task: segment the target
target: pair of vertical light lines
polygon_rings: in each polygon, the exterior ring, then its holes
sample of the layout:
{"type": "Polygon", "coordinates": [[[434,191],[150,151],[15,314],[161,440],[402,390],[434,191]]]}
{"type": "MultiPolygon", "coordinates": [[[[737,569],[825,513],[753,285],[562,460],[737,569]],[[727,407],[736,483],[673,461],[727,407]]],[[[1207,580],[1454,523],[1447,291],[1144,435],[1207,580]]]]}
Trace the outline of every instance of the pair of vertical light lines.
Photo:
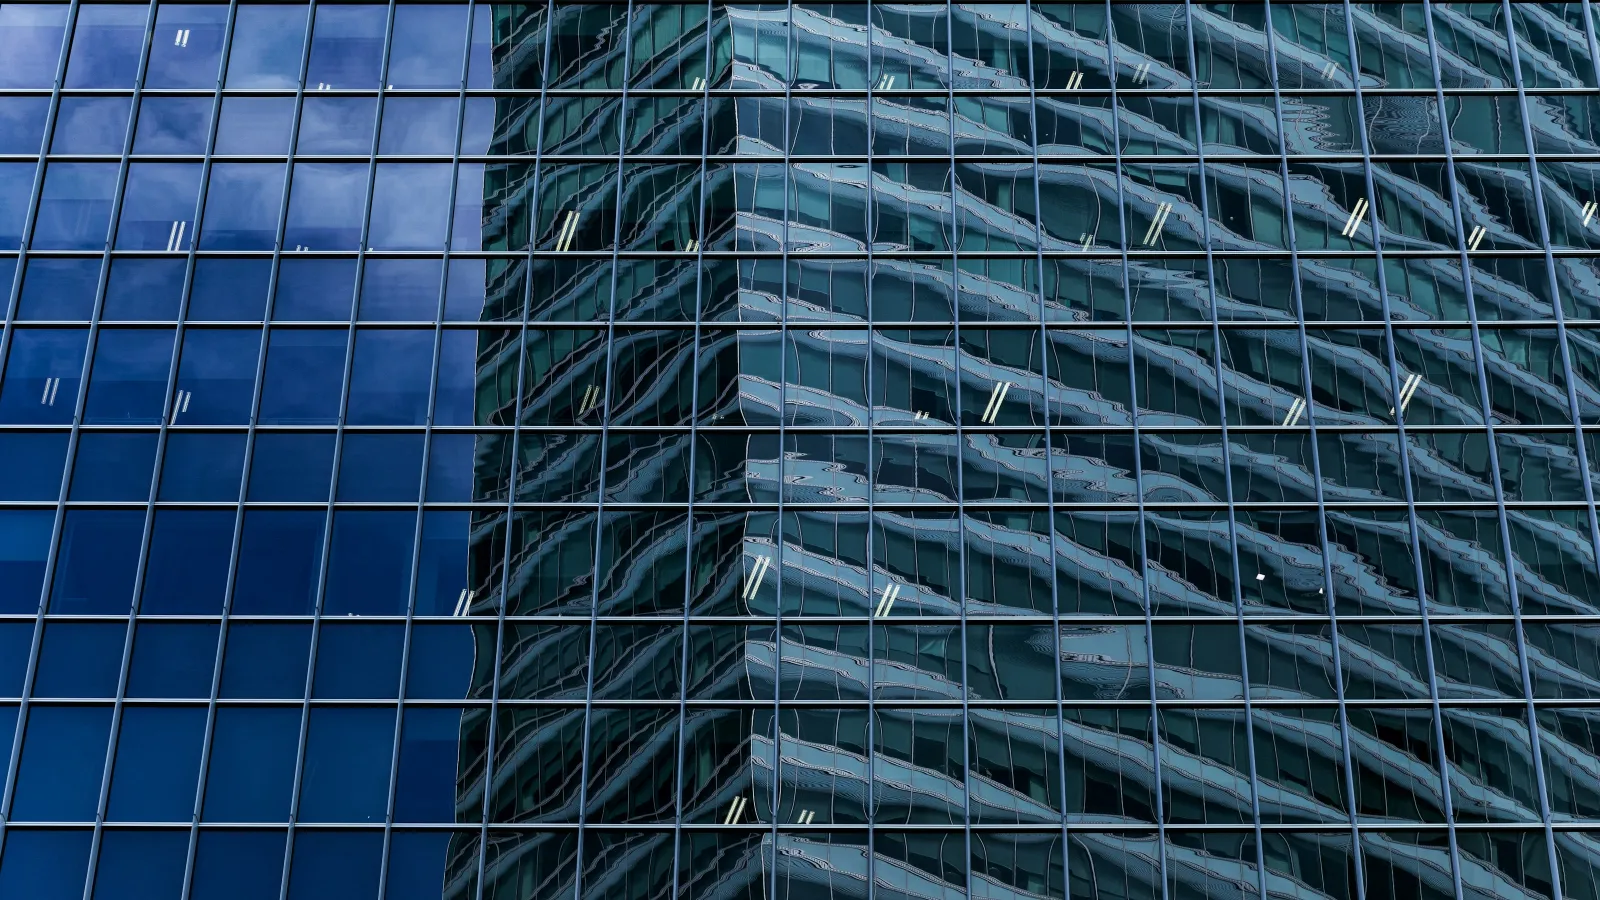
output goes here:
{"type": "MultiPolygon", "coordinates": [[[[747,798],[740,796],[734,798],[731,802],[728,810],[723,819],[721,824],[726,825],[738,824],[749,806],[749,802],[747,798]]],[[[802,808],[796,824],[809,825],[814,823],[816,815],[814,811],[802,808]]]]}

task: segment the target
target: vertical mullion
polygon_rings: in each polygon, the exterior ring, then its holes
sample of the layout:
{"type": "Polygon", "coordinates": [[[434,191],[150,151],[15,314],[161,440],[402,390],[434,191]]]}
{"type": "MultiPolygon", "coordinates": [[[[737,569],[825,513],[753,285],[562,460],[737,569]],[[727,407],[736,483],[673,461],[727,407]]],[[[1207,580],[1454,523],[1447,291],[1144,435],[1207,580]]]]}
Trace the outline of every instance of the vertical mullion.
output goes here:
{"type": "Polygon", "coordinates": [[[866,882],[865,900],[875,900],[876,896],[876,761],[877,718],[875,676],[876,670],[876,631],[874,599],[874,535],[876,527],[876,485],[870,473],[876,448],[875,352],[879,339],[873,289],[876,261],[876,163],[874,158],[876,83],[872,63],[876,0],[866,0],[864,45],[866,156],[867,160],[865,290],[866,316],[865,375],[866,405],[866,510],[864,575],[867,651],[865,688],[865,781],[863,798],[863,817],[865,824],[864,874],[866,882]]]}
{"type": "MultiPolygon", "coordinates": [[[[784,468],[788,418],[786,401],[789,387],[789,270],[792,222],[798,215],[798,180],[792,159],[794,140],[792,116],[793,85],[798,73],[798,49],[794,26],[794,3],[786,3],[783,86],[783,218],[781,223],[779,320],[777,324],[779,363],[777,402],[777,432],[776,513],[774,517],[771,568],[775,570],[773,617],[773,683],[771,735],[770,847],[758,850],[766,897],[777,897],[782,780],[781,661],[785,570],[784,535],[786,521],[784,468]]],[[[752,804],[755,796],[755,765],[751,760],[752,804]]]]}

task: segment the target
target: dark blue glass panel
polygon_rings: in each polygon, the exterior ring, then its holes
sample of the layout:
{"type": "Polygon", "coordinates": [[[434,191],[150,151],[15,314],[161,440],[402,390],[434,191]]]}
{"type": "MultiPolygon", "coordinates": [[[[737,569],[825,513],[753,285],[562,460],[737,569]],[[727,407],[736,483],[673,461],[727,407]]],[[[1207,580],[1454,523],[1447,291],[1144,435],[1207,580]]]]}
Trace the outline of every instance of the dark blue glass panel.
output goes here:
{"type": "Polygon", "coordinates": [[[159,509],[155,516],[143,595],[139,610],[141,614],[195,614],[216,615],[222,612],[226,592],[235,517],[234,510],[187,510],[159,509]]]}
{"type": "Polygon", "coordinates": [[[158,11],[145,78],[145,86],[152,88],[213,88],[218,85],[220,59],[227,21],[228,7],[224,5],[191,6],[179,4],[162,6],[158,11]]]}
{"type": "Polygon", "coordinates": [[[270,338],[259,419],[262,424],[332,424],[337,423],[343,382],[348,334],[347,330],[273,328],[270,338]]]}
{"type": "Polygon", "coordinates": [[[456,820],[456,782],[462,731],[462,711],[457,708],[407,708],[404,716],[395,800],[395,822],[451,823],[456,820]]]}
{"type": "Polygon", "coordinates": [[[6,833],[4,846],[0,853],[0,896],[41,900],[81,900],[85,886],[92,834],[89,830],[63,830],[39,831],[23,829],[11,829],[6,833]]]}
{"type": "Polygon", "coordinates": [[[149,496],[149,484],[154,464],[159,435],[153,432],[85,432],[80,434],[69,494],[72,500],[111,501],[146,501],[149,496]]]}
{"type": "Polygon", "coordinates": [[[286,839],[283,831],[201,831],[198,842],[191,900],[279,900],[281,889],[286,839]]]}
{"type": "Polygon", "coordinates": [[[0,765],[4,765],[5,771],[10,772],[11,753],[20,709],[15,705],[0,705],[0,765]]]}
{"type": "Polygon", "coordinates": [[[240,699],[270,699],[303,697],[305,691],[311,632],[310,624],[243,622],[235,619],[229,626],[220,697],[240,699]]]}
{"type": "Polygon", "coordinates": [[[300,708],[240,707],[218,709],[208,772],[203,816],[207,821],[258,822],[286,821],[289,812],[301,720],[300,708]]]}
{"type": "Polygon", "coordinates": [[[73,35],[65,83],[68,88],[109,88],[132,87],[137,77],[149,10],[143,6],[115,4],[84,4],[80,8],[73,35]]]}
{"type": "Polygon", "coordinates": [[[366,209],[368,164],[322,163],[295,163],[293,173],[293,180],[284,239],[285,249],[324,250],[355,250],[360,246],[362,223],[366,209]]]}
{"type": "Polygon", "coordinates": [[[383,835],[381,831],[332,831],[300,830],[295,835],[288,900],[377,900],[382,859],[383,835]]]}
{"type": "Polygon", "coordinates": [[[271,314],[275,320],[325,321],[349,321],[354,294],[357,266],[356,259],[291,259],[282,261],[271,314]]]}
{"type": "Polygon", "coordinates": [[[452,166],[442,163],[388,163],[377,166],[368,242],[371,248],[389,250],[440,250],[444,247],[453,178],[452,166]]]}
{"type": "Polygon", "coordinates": [[[432,437],[429,450],[426,500],[438,502],[465,502],[473,499],[473,462],[477,439],[474,434],[436,433],[432,437]]]}
{"type": "Polygon", "coordinates": [[[4,382],[0,386],[0,421],[9,424],[65,424],[71,422],[75,409],[87,336],[86,329],[19,329],[14,331],[6,365],[4,382]]]}
{"type": "Polygon", "coordinates": [[[173,421],[180,424],[243,424],[249,421],[261,335],[256,329],[192,329],[186,332],[177,382],[178,397],[174,400],[173,421]]]}
{"type": "Polygon", "coordinates": [[[98,333],[83,421],[88,424],[159,425],[166,399],[168,379],[172,364],[174,330],[170,328],[103,328],[98,333]]]}
{"type": "MultiPolygon", "coordinates": [[[[30,621],[0,621],[0,697],[21,697],[30,658],[34,624],[30,621]]],[[[5,743],[10,732],[0,726],[0,743],[5,743]]]]}
{"type": "Polygon", "coordinates": [[[203,707],[160,707],[128,706],[123,713],[119,730],[107,816],[112,821],[188,822],[192,819],[205,733],[206,711],[203,707]]]}
{"type": "MultiPolygon", "coordinates": [[[[436,900],[445,894],[444,873],[450,854],[451,832],[439,832],[395,831],[391,838],[388,876],[384,900],[436,900]]],[[[468,865],[476,866],[475,861],[468,865]]]]}
{"type": "Polygon", "coordinates": [[[394,738],[395,712],[393,708],[324,708],[312,708],[298,818],[302,822],[381,822],[385,819],[394,738]]]}
{"type": "Polygon", "coordinates": [[[52,135],[50,149],[52,153],[93,154],[121,155],[125,143],[131,103],[128,97],[90,97],[77,96],[63,98],[52,135]]]}
{"type": "Polygon", "coordinates": [[[363,330],[357,332],[352,370],[347,421],[351,424],[394,425],[421,425],[426,419],[434,339],[434,330],[363,330]]]}
{"type": "Polygon", "coordinates": [[[120,258],[113,261],[101,317],[108,320],[172,320],[177,318],[181,307],[183,286],[187,265],[184,259],[154,259],[120,258]]]}
{"type": "Polygon", "coordinates": [[[210,258],[197,261],[187,316],[191,320],[214,321],[258,321],[264,318],[268,287],[271,276],[271,259],[224,259],[210,258]]]}
{"type": "MultiPolygon", "coordinates": [[[[0,163],[0,249],[13,250],[20,245],[26,221],[36,167],[34,161],[0,163]]],[[[5,9],[17,8],[9,5],[5,9]]]]}
{"type": "Polygon", "coordinates": [[[397,434],[349,433],[345,437],[342,447],[337,499],[343,501],[416,501],[420,493],[424,437],[422,433],[397,434]]]}
{"type": "Polygon", "coordinates": [[[118,223],[115,246],[119,249],[185,251],[192,245],[195,210],[198,202],[202,165],[198,163],[136,163],[129,166],[118,223]]]}
{"type": "Polygon", "coordinates": [[[283,163],[218,163],[211,170],[205,208],[205,219],[199,248],[207,250],[271,250],[275,246],[285,170],[283,163]]]}
{"type": "Polygon", "coordinates": [[[312,47],[308,64],[307,81],[341,89],[368,89],[378,87],[383,53],[383,44],[387,23],[387,10],[378,6],[328,6],[318,8],[314,26],[312,47]]]}
{"type": "Polygon", "coordinates": [[[37,611],[44,580],[55,514],[48,510],[0,510],[0,612],[32,614],[37,611]]]}
{"type": "Polygon", "coordinates": [[[481,259],[450,259],[447,282],[445,316],[450,321],[480,321],[486,297],[487,260],[481,259]]]}
{"type": "Polygon", "coordinates": [[[460,601],[462,593],[467,590],[470,526],[470,513],[453,512],[429,512],[425,514],[418,574],[416,615],[451,615],[460,601]]]}
{"type": "Polygon", "coordinates": [[[322,511],[252,510],[245,514],[232,612],[245,615],[271,614],[308,615],[313,611],[321,563],[325,515],[322,511]]]}
{"type": "Polygon", "coordinates": [[[159,494],[159,499],[178,501],[236,501],[240,492],[247,435],[240,433],[207,433],[179,432],[169,434],[159,494]]]}
{"type": "Polygon", "coordinates": [[[461,83],[463,58],[468,20],[467,11],[458,5],[397,6],[391,37],[391,60],[387,76],[390,86],[397,88],[455,88],[461,83]]]}
{"type": "Polygon", "coordinates": [[[363,277],[359,315],[365,320],[404,321],[431,321],[438,312],[439,291],[442,275],[442,262],[436,259],[368,259],[363,277]]]}
{"type": "Polygon", "coordinates": [[[251,469],[248,499],[252,501],[327,501],[329,494],[336,440],[332,433],[294,434],[263,432],[256,435],[251,469]]]}
{"type": "Polygon", "coordinates": [[[0,12],[0,88],[50,88],[54,85],[66,26],[68,9],[67,4],[7,4],[0,12]]]}
{"type": "Polygon", "coordinates": [[[32,247],[43,250],[102,250],[106,244],[119,167],[117,163],[57,163],[48,164],[33,233],[32,247]]]}
{"type": "Polygon", "coordinates": [[[0,434],[0,500],[55,500],[59,495],[69,438],[66,432],[27,433],[12,432],[0,434]]]}
{"type": "Polygon", "coordinates": [[[313,697],[325,699],[395,699],[398,695],[405,627],[399,624],[348,623],[324,620],[319,636],[313,697]]]}
{"type": "Polygon", "coordinates": [[[376,98],[356,97],[330,97],[308,96],[303,103],[301,124],[295,151],[300,154],[335,155],[367,155],[371,153],[377,110],[376,98]]]}
{"type": "Polygon", "coordinates": [[[204,153],[209,134],[213,100],[205,97],[164,97],[148,96],[141,100],[133,150],[133,154],[196,155],[204,153]]]}
{"type": "Polygon", "coordinates": [[[44,96],[29,97],[0,97],[0,153],[11,154],[36,154],[40,152],[48,114],[49,98],[44,96]]]}
{"type": "Polygon", "coordinates": [[[217,137],[214,152],[223,155],[283,155],[288,153],[295,102],[294,97],[244,97],[230,96],[223,100],[217,137]]]}
{"type": "MultiPolygon", "coordinates": [[[[0,304],[9,314],[11,306],[11,291],[15,274],[18,267],[18,258],[14,256],[2,256],[0,260],[0,304]]],[[[0,249],[9,249],[1,247],[0,249]]]]}
{"type": "Polygon", "coordinates": [[[26,265],[18,312],[20,318],[32,320],[53,320],[88,319],[92,316],[102,262],[99,258],[83,259],[69,259],[34,257],[26,265]]]}
{"type": "Polygon", "coordinates": [[[33,693],[39,697],[72,698],[111,698],[115,696],[120,673],[127,628],[126,623],[97,623],[50,621],[45,628],[33,693]]]}
{"type": "MultiPolygon", "coordinates": [[[[379,148],[379,155],[401,154],[412,155],[452,155],[456,145],[456,127],[460,107],[456,97],[389,97],[384,105],[379,148]]],[[[415,10],[421,7],[406,7],[415,10]]]]}
{"type": "Polygon", "coordinates": [[[136,627],[135,640],[126,696],[138,698],[203,698],[209,696],[214,670],[219,626],[215,623],[140,621],[136,627]]]}
{"type": "Polygon", "coordinates": [[[102,836],[95,877],[93,900],[174,900],[181,896],[189,842],[189,832],[185,830],[106,830],[102,836]]]}
{"type": "Polygon", "coordinates": [[[72,509],[67,512],[63,527],[49,611],[59,614],[125,614],[130,610],[145,517],[143,510],[100,510],[72,509]]]}
{"type": "Polygon", "coordinates": [[[99,796],[112,715],[111,706],[87,707],[34,706],[30,709],[13,801],[12,818],[17,821],[94,821],[99,796]]]}
{"type": "Polygon", "coordinates": [[[416,516],[415,512],[365,511],[343,511],[336,513],[324,609],[326,615],[404,615],[408,604],[416,516]]]}
{"type": "Polygon", "coordinates": [[[418,624],[413,628],[408,665],[409,669],[406,686],[406,697],[416,699],[461,699],[465,697],[470,684],[477,646],[471,626],[452,624],[418,624]]]}
{"type": "Polygon", "coordinates": [[[292,88],[298,86],[308,14],[305,6],[274,5],[241,7],[236,18],[225,83],[228,88],[292,88]]]}

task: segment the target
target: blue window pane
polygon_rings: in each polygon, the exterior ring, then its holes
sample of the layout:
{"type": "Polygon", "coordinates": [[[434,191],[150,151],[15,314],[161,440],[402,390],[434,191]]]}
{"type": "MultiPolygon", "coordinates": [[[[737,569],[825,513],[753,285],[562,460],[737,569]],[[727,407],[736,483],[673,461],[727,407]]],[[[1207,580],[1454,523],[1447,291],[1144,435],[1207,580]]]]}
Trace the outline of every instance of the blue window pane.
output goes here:
{"type": "Polygon", "coordinates": [[[435,332],[431,330],[363,330],[356,335],[347,419],[350,424],[375,425],[422,425],[426,418],[435,332]]]}
{"type": "Polygon", "coordinates": [[[224,605],[235,515],[233,510],[182,510],[160,509],[155,516],[148,565],[140,609],[141,614],[221,614],[224,605]]]}
{"type": "Polygon", "coordinates": [[[189,845],[189,832],[185,830],[108,830],[103,832],[96,870],[93,900],[173,900],[181,895],[189,845]]]}
{"type": "Polygon", "coordinates": [[[342,623],[325,620],[319,637],[313,697],[327,699],[392,699],[398,696],[404,628],[401,624],[342,623]]]}
{"type": "Polygon", "coordinates": [[[202,707],[160,707],[128,706],[124,711],[120,722],[107,816],[112,821],[188,822],[193,818],[199,770],[205,736],[206,710],[202,707]]]}
{"type": "Polygon", "coordinates": [[[263,623],[234,621],[229,624],[220,697],[236,699],[275,699],[304,697],[311,632],[310,624],[263,623]]]}
{"type": "Polygon", "coordinates": [[[341,460],[337,499],[344,501],[417,501],[420,490],[423,447],[423,434],[385,434],[351,433],[346,435],[341,451],[341,460]]]}
{"type": "Polygon", "coordinates": [[[191,900],[276,900],[280,897],[286,840],[283,831],[202,831],[198,840],[191,900]]]}
{"type": "Polygon", "coordinates": [[[434,419],[437,425],[473,425],[476,419],[477,365],[480,337],[480,332],[472,330],[448,329],[442,336],[438,377],[439,381],[434,419]]]}
{"type": "Polygon", "coordinates": [[[191,329],[185,334],[172,417],[174,424],[245,424],[249,421],[261,334],[256,329],[191,329]]]}
{"type": "Polygon", "coordinates": [[[117,232],[116,245],[117,249],[184,251],[190,248],[194,235],[194,216],[198,200],[202,166],[197,163],[140,163],[130,165],[117,232]]]}
{"type": "Polygon", "coordinates": [[[53,163],[48,165],[33,235],[33,246],[38,249],[101,249],[105,246],[119,167],[114,163],[53,163]]]}
{"type": "Polygon", "coordinates": [[[472,500],[473,486],[474,457],[477,441],[476,435],[468,434],[435,432],[430,443],[426,500],[436,502],[465,502],[472,500]]]}
{"type": "Polygon", "coordinates": [[[49,149],[54,153],[95,154],[121,155],[125,142],[132,101],[126,97],[65,97],[61,102],[49,149]]]}
{"type": "Polygon", "coordinates": [[[296,143],[296,152],[300,154],[341,155],[367,155],[371,153],[377,112],[377,98],[341,97],[307,97],[303,103],[301,123],[296,143]]]}
{"type": "Polygon", "coordinates": [[[368,259],[363,279],[360,303],[360,318],[367,320],[400,321],[426,321],[434,319],[437,313],[442,269],[441,261],[436,259],[368,259]]]}
{"type": "MultiPolygon", "coordinates": [[[[449,270],[447,282],[445,316],[448,321],[480,321],[486,298],[487,259],[451,259],[449,265],[449,270]]],[[[519,314],[521,305],[517,303],[519,314]]]]}
{"type": "Polygon", "coordinates": [[[316,434],[286,434],[265,432],[257,434],[251,471],[248,499],[252,501],[326,501],[329,494],[336,437],[332,433],[316,434]]]}
{"type": "Polygon", "coordinates": [[[214,623],[142,621],[137,625],[127,693],[130,698],[204,698],[210,694],[218,636],[218,625],[214,623]]]}
{"type": "Polygon", "coordinates": [[[470,526],[470,514],[465,512],[430,512],[425,514],[418,574],[416,615],[451,615],[460,601],[462,592],[467,590],[470,526]]]}
{"type": "Polygon", "coordinates": [[[335,515],[333,537],[325,602],[325,615],[404,615],[408,603],[416,520],[414,512],[366,511],[341,511],[335,515]]]}
{"type": "Polygon", "coordinates": [[[187,265],[184,259],[158,259],[118,258],[113,261],[101,317],[106,320],[174,320],[178,317],[187,265]]]}
{"type": "Polygon", "coordinates": [[[388,250],[441,250],[444,246],[450,201],[452,173],[450,164],[379,164],[376,176],[369,242],[371,249],[388,250]]]}
{"type": "Polygon", "coordinates": [[[323,708],[312,708],[298,818],[306,822],[383,822],[386,811],[394,736],[395,712],[393,708],[323,708]]]}
{"type": "Polygon", "coordinates": [[[290,259],[282,261],[272,311],[275,320],[324,321],[349,321],[355,288],[357,264],[355,259],[290,259]]]}
{"type": "Polygon", "coordinates": [[[86,880],[92,833],[87,830],[38,831],[22,829],[13,829],[7,832],[3,849],[0,853],[0,896],[22,898],[30,900],[81,900],[86,880]]]}
{"type": "Polygon", "coordinates": [[[0,88],[49,88],[54,86],[69,8],[66,4],[7,4],[0,8],[0,88]]]}
{"type": "Polygon", "coordinates": [[[219,259],[213,258],[197,260],[188,313],[190,321],[258,321],[264,318],[268,286],[271,278],[271,259],[219,259]]]}
{"type": "MultiPolygon", "coordinates": [[[[34,624],[30,621],[0,621],[0,697],[14,698],[21,696],[31,655],[34,624]]],[[[5,721],[0,721],[0,744],[9,744],[11,732],[5,721]]]]}
{"type": "Polygon", "coordinates": [[[346,330],[318,330],[273,328],[270,338],[259,419],[262,424],[292,425],[333,424],[338,420],[348,334],[346,330]]]}
{"type": "Polygon", "coordinates": [[[4,381],[0,385],[0,422],[11,424],[66,424],[72,421],[81,375],[87,333],[86,329],[20,329],[14,332],[6,366],[4,381]]]}
{"type": "Polygon", "coordinates": [[[167,384],[172,362],[174,330],[170,328],[150,329],[102,328],[98,335],[83,420],[88,424],[160,424],[167,393],[167,384]]]}
{"type": "MultiPolygon", "coordinates": [[[[466,697],[472,678],[477,649],[472,626],[449,624],[418,624],[413,628],[406,687],[407,698],[416,699],[462,699],[466,697]]],[[[492,645],[492,632],[488,638],[492,645]]]]}
{"type": "MultiPolygon", "coordinates": [[[[459,105],[456,98],[398,97],[387,99],[384,105],[379,153],[385,155],[451,155],[455,149],[459,105]]],[[[419,8],[408,6],[401,10],[419,8]]]]}
{"type": "Polygon", "coordinates": [[[0,706],[0,765],[5,766],[5,771],[9,772],[13,740],[15,735],[19,711],[19,707],[12,705],[0,706]]]}
{"type": "Polygon", "coordinates": [[[0,257],[0,304],[9,314],[11,306],[11,291],[19,260],[14,256],[0,257]]]}
{"type": "MultiPolygon", "coordinates": [[[[35,154],[40,151],[48,115],[49,97],[38,96],[34,97],[0,97],[0,153],[13,154],[35,154]]],[[[0,62],[0,74],[6,63],[0,62]]]]}
{"type": "MultiPolygon", "coordinates": [[[[445,879],[446,866],[451,858],[452,832],[395,831],[391,839],[389,867],[384,900],[435,900],[446,894],[445,879]]],[[[475,872],[477,860],[473,859],[465,864],[475,872]]]]}
{"type": "Polygon", "coordinates": [[[236,707],[218,709],[208,771],[203,817],[207,821],[252,822],[285,821],[288,817],[301,721],[300,708],[236,707]]]}
{"type": "Polygon", "coordinates": [[[314,607],[316,589],[320,574],[325,514],[319,511],[251,510],[245,515],[236,579],[233,612],[246,615],[266,614],[309,615],[314,607]]]}
{"type": "Polygon", "coordinates": [[[223,99],[214,153],[225,155],[283,155],[288,153],[295,102],[294,97],[238,97],[230,96],[223,99]]]}
{"type": "Polygon", "coordinates": [[[228,9],[226,5],[191,6],[178,4],[161,6],[158,11],[145,78],[145,86],[153,88],[212,88],[217,84],[228,9]]]}
{"type": "Polygon", "coordinates": [[[391,60],[387,80],[393,88],[455,88],[461,83],[467,24],[467,9],[460,5],[405,5],[396,8],[391,40],[391,60]]]}
{"type": "Polygon", "coordinates": [[[275,246],[285,167],[280,163],[218,163],[212,168],[209,180],[200,248],[204,250],[271,250],[275,246]]]}
{"type": "Polygon", "coordinates": [[[459,769],[458,756],[462,741],[462,710],[455,708],[408,708],[404,715],[398,771],[394,817],[397,822],[450,823],[456,821],[456,782],[459,769]]]}
{"type": "Polygon", "coordinates": [[[298,86],[308,7],[291,5],[245,5],[238,8],[229,56],[226,84],[228,88],[293,88],[298,86]]]}
{"type": "Polygon", "coordinates": [[[148,13],[148,7],[117,4],[84,4],[79,7],[64,85],[70,88],[105,88],[132,87],[137,78],[148,13]]]}
{"type": "MultiPolygon", "coordinates": [[[[36,166],[34,162],[28,162],[0,163],[0,249],[13,249],[20,245],[25,225],[36,166]]],[[[14,7],[6,6],[7,11],[14,7]]]]}
{"type": "Polygon", "coordinates": [[[55,515],[50,510],[0,510],[0,612],[31,614],[37,611],[44,579],[55,515]]]}
{"type": "Polygon", "coordinates": [[[12,819],[19,821],[94,821],[110,730],[112,710],[110,706],[33,706],[29,713],[13,802],[12,819]]]}
{"type": "Polygon", "coordinates": [[[334,831],[300,830],[295,835],[288,900],[376,900],[382,860],[383,836],[382,831],[334,831]]]}
{"type": "Polygon", "coordinates": [[[295,165],[284,243],[286,248],[313,250],[355,250],[360,246],[362,220],[364,216],[368,171],[367,164],[301,163],[295,165]]]}
{"type": "Polygon", "coordinates": [[[212,99],[206,98],[148,96],[141,100],[133,154],[200,154],[204,152],[210,129],[212,99]]]}
{"type": "Polygon", "coordinates": [[[46,625],[33,692],[37,697],[78,698],[110,698],[115,697],[126,635],[126,623],[93,623],[53,621],[46,625]]]}
{"type": "Polygon", "coordinates": [[[32,433],[9,432],[0,434],[0,500],[55,500],[59,495],[69,438],[66,432],[32,433]]]}
{"type": "Polygon", "coordinates": [[[169,435],[165,454],[159,498],[163,500],[184,501],[236,501],[240,492],[247,435],[240,433],[218,434],[179,432],[169,435]]]}
{"type": "Polygon", "coordinates": [[[105,432],[85,432],[80,435],[69,493],[72,500],[111,501],[146,501],[149,496],[149,484],[154,464],[159,435],[154,432],[121,433],[105,432]]]}
{"type": "Polygon", "coordinates": [[[71,259],[35,257],[27,261],[17,316],[26,320],[87,320],[91,317],[97,292],[101,265],[101,259],[71,259]]]}
{"type": "Polygon", "coordinates": [[[143,510],[96,510],[72,509],[67,512],[62,531],[50,607],[54,614],[125,614],[130,610],[145,516],[143,510]]]}
{"type": "Polygon", "coordinates": [[[378,87],[383,53],[383,41],[387,23],[387,7],[379,5],[329,5],[317,7],[310,58],[306,77],[307,83],[337,89],[365,89],[378,87]]]}

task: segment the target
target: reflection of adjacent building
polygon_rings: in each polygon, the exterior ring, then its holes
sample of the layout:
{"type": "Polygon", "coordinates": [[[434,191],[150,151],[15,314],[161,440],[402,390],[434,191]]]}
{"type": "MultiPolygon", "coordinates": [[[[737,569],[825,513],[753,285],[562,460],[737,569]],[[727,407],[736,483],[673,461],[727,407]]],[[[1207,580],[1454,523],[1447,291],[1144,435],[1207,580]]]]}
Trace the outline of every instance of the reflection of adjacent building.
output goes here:
{"type": "MultiPolygon", "coordinates": [[[[464,721],[459,816],[499,824],[874,824],[871,853],[866,831],[685,830],[678,856],[679,890],[692,896],[869,896],[1030,896],[1094,896],[1196,896],[1353,894],[1351,820],[1539,822],[1517,637],[1508,623],[1448,622],[1448,616],[1512,612],[1506,553],[1516,558],[1521,611],[1594,613],[1586,513],[1424,511],[1408,520],[1404,500],[1494,499],[1477,437],[1408,434],[1406,474],[1389,409],[1396,380],[1422,372],[1412,423],[1473,425],[1483,378],[1493,413],[1512,425],[1557,422],[1567,401],[1538,334],[1509,334],[1478,371],[1461,332],[1383,325],[1466,316],[1459,258],[1302,258],[1298,291],[1283,255],[1291,226],[1302,251],[1365,249],[1339,233],[1368,176],[1358,160],[1290,165],[1291,209],[1277,163],[1078,164],[1072,153],[1195,153],[1189,97],[981,98],[897,95],[895,88],[941,88],[948,35],[957,34],[957,87],[1015,88],[1019,5],[931,14],[928,7],[873,6],[881,41],[868,53],[866,6],[717,6],[708,30],[703,7],[557,6],[547,48],[543,7],[496,8],[496,84],[529,88],[548,48],[550,87],[781,88],[788,47],[800,86],[884,89],[862,98],[560,94],[498,109],[495,136],[562,159],[488,169],[485,247],[537,246],[534,261],[491,270],[486,320],[514,322],[528,303],[527,343],[480,346],[479,420],[509,425],[521,397],[521,440],[483,438],[479,497],[530,504],[474,523],[473,580],[481,609],[570,618],[565,624],[507,623],[499,641],[500,699],[532,702],[464,721]],[[766,258],[595,259],[566,249],[681,252],[697,248],[769,253],[766,258]],[[1222,431],[1221,424],[1281,425],[1299,401],[1314,404],[1320,432],[1222,431]],[[1285,622],[1285,615],[1414,616],[1426,591],[1432,625],[1365,620],[1285,622]],[[1234,513],[1136,505],[1252,501],[1234,513]],[[1431,697],[1507,701],[1431,714],[1431,697]],[[1107,258],[1123,245],[1189,256],[1107,258]],[[1037,146],[1056,155],[1039,164],[1000,160],[1037,146]],[[1210,329],[1211,310],[1262,327],[1210,329]],[[956,166],[883,158],[956,153],[956,166]],[[784,162],[794,155],[873,158],[874,162],[784,162]],[[632,162],[708,152],[725,162],[632,162]],[[971,823],[1015,832],[898,829],[971,823]],[[1255,819],[1305,830],[1250,835],[1255,819]],[[1237,609],[1280,617],[1238,628],[1237,609]],[[1052,328],[1030,327],[1041,293],[1052,328]],[[1057,610],[1071,622],[1012,624],[1057,610]],[[1340,506],[1318,521],[1317,497],[1340,506]]],[[[1103,15],[1036,6],[1031,57],[1039,86],[1188,87],[1173,63],[1173,6],[1124,4],[1111,11],[1127,60],[1107,66],[1103,15]]],[[[1208,99],[1234,128],[1227,152],[1357,153],[1332,97],[1284,97],[1284,122],[1321,121],[1298,134],[1246,100],[1208,99]]],[[[490,837],[484,869],[488,896],[570,895],[578,831],[556,828],[490,837]]],[[[1442,172],[1391,164],[1370,171],[1391,249],[1441,249],[1454,235],[1442,172]]],[[[673,832],[584,831],[582,886],[586,896],[659,896],[673,832]]],[[[1431,833],[1362,835],[1364,878],[1452,893],[1450,851],[1431,833]]],[[[1569,810],[1584,809],[1588,712],[1541,713],[1545,776],[1569,810]]],[[[1469,894],[1522,897],[1549,863],[1460,837],[1461,881],[1469,894]]],[[[1476,310],[1533,319],[1550,306],[1534,269],[1506,259],[1473,265],[1476,310]]],[[[1576,684],[1594,676],[1567,624],[1527,627],[1527,664],[1536,682],[1576,684]]],[[[1583,478],[1574,446],[1505,434],[1500,447],[1557,482],[1583,478]]],[[[1279,81],[1310,89],[1348,85],[1349,59],[1280,52],[1279,81]]],[[[1354,25],[1396,79],[1419,50],[1364,7],[1354,25]]],[[[1343,9],[1295,4],[1273,12],[1281,34],[1344,30],[1343,9]]],[[[1196,35],[1254,46],[1261,28],[1195,9],[1196,35]]],[[[449,896],[472,896],[477,837],[460,843],[449,896]]],[[[1556,275],[1593,293],[1594,271],[1563,259],[1556,275]]],[[[1268,84],[1239,50],[1240,87],[1268,84]]],[[[1386,100],[1370,116],[1415,117],[1386,100]]],[[[1562,852],[1583,857],[1587,843],[1569,834],[1562,852]]]]}

